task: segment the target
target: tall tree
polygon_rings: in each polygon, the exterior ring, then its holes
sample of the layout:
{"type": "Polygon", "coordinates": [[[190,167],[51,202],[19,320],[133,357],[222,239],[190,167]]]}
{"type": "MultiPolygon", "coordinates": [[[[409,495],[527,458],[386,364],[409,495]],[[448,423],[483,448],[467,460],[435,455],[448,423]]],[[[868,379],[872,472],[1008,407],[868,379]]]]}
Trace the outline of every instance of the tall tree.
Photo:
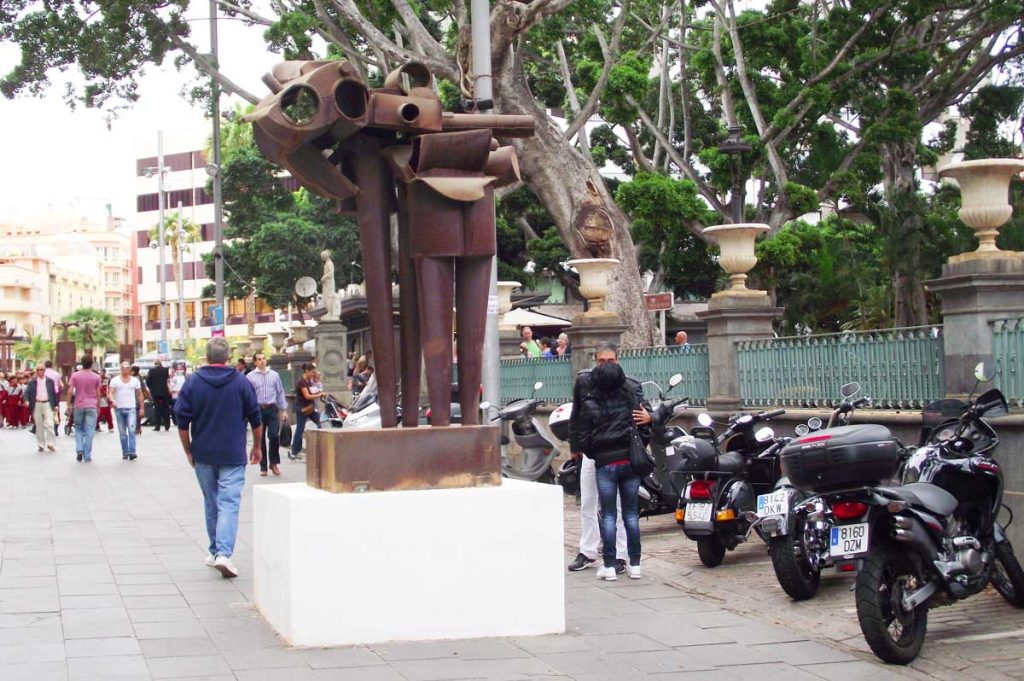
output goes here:
{"type": "MultiPolygon", "coordinates": [[[[176,212],[165,216],[163,228],[165,245],[170,249],[174,277],[180,291],[184,284],[181,259],[182,251],[192,244],[200,243],[203,239],[201,227],[189,219],[176,212]]],[[[160,224],[151,228],[148,236],[150,241],[159,243],[160,233],[160,224]]]]}
{"type": "Polygon", "coordinates": [[[68,328],[68,337],[87,353],[91,351],[94,355],[98,355],[107,349],[111,349],[117,346],[116,320],[114,316],[105,310],[98,308],[83,307],[78,309],[63,317],[62,322],[76,324],[68,328]]]}
{"type": "Polygon", "coordinates": [[[53,343],[41,334],[37,334],[25,341],[14,344],[12,349],[15,355],[24,359],[30,360],[38,363],[51,357],[54,348],[53,343]]]}

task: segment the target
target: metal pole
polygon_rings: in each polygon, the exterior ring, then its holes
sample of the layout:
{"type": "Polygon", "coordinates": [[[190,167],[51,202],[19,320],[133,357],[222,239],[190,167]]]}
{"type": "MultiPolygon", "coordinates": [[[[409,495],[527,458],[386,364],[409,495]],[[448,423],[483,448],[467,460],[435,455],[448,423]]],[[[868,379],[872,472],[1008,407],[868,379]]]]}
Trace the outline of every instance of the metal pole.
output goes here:
{"type": "MultiPolygon", "coordinates": [[[[483,399],[498,406],[501,402],[500,367],[500,352],[498,322],[499,307],[498,302],[497,277],[498,262],[496,255],[492,260],[484,341],[482,373],[483,391],[483,399]]],[[[471,0],[472,59],[474,76],[474,97],[476,101],[493,100],[493,80],[491,74],[491,53],[489,0],[471,0]]]]}
{"type": "Polygon", "coordinates": [[[182,204],[179,200],[177,207],[178,218],[177,223],[176,244],[178,268],[177,280],[179,310],[178,314],[180,326],[180,338],[181,348],[184,354],[186,349],[187,327],[188,320],[186,314],[184,290],[183,261],[183,240],[185,236],[183,226],[182,204]]]}
{"type": "Polygon", "coordinates": [[[163,140],[162,130],[158,130],[158,156],[157,165],[158,187],[158,220],[159,272],[160,294],[160,318],[161,340],[163,347],[167,347],[167,329],[165,251],[165,224],[164,169],[163,140]]]}
{"type": "MultiPolygon", "coordinates": [[[[211,102],[213,127],[212,140],[214,172],[212,178],[214,210],[214,233],[215,295],[216,303],[223,311],[225,304],[224,281],[222,206],[221,167],[220,90],[216,78],[211,76],[211,102]]],[[[217,0],[210,0],[210,25],[211,51],[214,67],[219,69],[217,22],[217,0]]]]}

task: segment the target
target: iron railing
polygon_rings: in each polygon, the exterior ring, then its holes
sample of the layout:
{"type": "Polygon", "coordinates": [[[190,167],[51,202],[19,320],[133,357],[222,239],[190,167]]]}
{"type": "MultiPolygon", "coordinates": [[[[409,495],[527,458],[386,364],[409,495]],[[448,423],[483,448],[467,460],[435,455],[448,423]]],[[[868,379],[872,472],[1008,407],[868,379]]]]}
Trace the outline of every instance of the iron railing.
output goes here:
{"type": "Polygon", "coordinates": [[[572,397],[573,379],[571,360],[567,358],[513,358],[501,360],[501,398],[503,403],[533,396],[554,404],[558,404],[571,401],[572,397]],[[533,387],[537,381],[543,382],[544,386],[534,394],[533,387]]]}
{"type": "Polygon", "coordinates": [[[1024,406],[1024,318],[993,320],[993,355],[995,374],[994,385],[999,388],[1010,403],[1019,406],[1024,406]]]}
{"type": "Polygon", "coordinates": [[[862,394],[872,397],[872,408],[919,408],[929,401],[945,396],[944,353],[941,326],[931,326],[745,341],[738,343],[737,354],[741,401],[746,406],[754,407],[774,405],[812,407],[834,406],[840,400],[840,386],[855,380],[863,386],[862,394]]]}
{"type": "MultiPolygon", "coordinates": [[[[668,381],[675,373],[681,373],[684,379],[672,392],[672,396],[681,397],[688,397],[691,405],[706,405],[710,390],[708,352],[707,344],[682,346],[665,346],[623,350],[620,357],[620,363],[627,374],[641,381],[652,381],[658,384],[663,390],[669,387],[668,381]]],[[[658,397],[656,388],[648,384],[645,388],[645,394],[649,400],[658,397]]]]}

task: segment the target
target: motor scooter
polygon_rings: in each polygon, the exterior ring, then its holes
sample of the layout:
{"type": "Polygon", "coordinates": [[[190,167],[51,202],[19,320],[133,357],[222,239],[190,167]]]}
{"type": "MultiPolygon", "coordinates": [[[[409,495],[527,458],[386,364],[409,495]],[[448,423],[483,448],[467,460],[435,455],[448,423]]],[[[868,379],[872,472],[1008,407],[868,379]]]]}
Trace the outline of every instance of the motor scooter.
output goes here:
{"type": "Polygon", "coordinates": [[[508,423],[516,442],[522,450],[521,464],[515,465],[507,454],[508,438],[503,434],[501,452],[502,475],[508,478],[554,484],[556,480],[552,462],[558,452],[557,438],[553,435],[548,426],[536,413],[538,408],[544,401],[533,396],[543,387],[544,383],[539,381],[534,384],[530,398],[518,399],[501,408],[486,402],[481,403],[480,407],[484,414],[488,414],[491,422],[502,421],[502,431],[508,423]]]}
{"type": "MultiPolygon", "coordinates": [[[[364,388],[350,406],[342,422],[342,429],[373,429],[382,427],[378,397],[376,374],[372,374],[364,388]]],[[[401,406],[398,405],[398,415],[401,419],[401,406]]]]}

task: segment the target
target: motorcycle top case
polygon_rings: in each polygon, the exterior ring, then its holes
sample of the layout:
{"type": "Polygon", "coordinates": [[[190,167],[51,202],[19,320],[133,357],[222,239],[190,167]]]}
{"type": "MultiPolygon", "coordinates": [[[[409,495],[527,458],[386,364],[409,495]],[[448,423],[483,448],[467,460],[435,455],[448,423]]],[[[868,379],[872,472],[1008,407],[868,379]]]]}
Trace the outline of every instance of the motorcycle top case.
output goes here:
{"type": "Polygon", "coordinates": [[[782,474],[789,477],[791,483],[799,489],[817,493],[848,487],[878,484],[892,476],[899,463],[900,446],[885,426],[874,424],[844,426],[822,430],[794,440],[781,451],[780,458],[782,474]]]}
{"type": "Polygon", "coordinates": [[[715,471],[718,467],[718,462],[714,445],[708,441],[690,436],[675,439],[672,443],[679,458],[678,470],[692,472],[715,471]]]}

